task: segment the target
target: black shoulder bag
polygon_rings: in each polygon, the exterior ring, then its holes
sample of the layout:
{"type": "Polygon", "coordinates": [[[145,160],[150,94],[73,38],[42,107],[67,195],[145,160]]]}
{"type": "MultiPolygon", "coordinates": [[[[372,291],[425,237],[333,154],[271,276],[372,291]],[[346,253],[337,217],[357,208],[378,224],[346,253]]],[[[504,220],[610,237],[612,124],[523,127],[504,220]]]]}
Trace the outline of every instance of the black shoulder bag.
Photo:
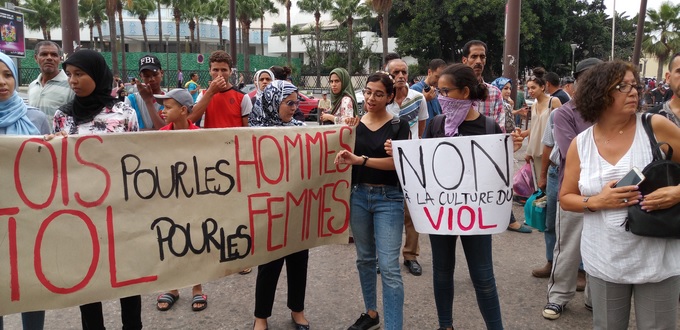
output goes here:
{"type": "MultiPolygon", "coordinates": [[[[642,171],[646,179],[639,185],[639,189],[643,196],[649,194],[658,189],[669,186],[675,186],[680,184],[680,164],[676,163],[671,160],[673,153],[672,147],[665,142],[657,142],[652,130],[651,123],[651,118],[654,114],[644,113],[642,117],[643,126],[649,138],[651,145],[653,157],[653,161],[646,166],[642,171]],[[668,148],[665,158],[660,147],[665,144],[668,148]]],[[[628,216],[625,223],[625,228],[636,235],[664,238],[680,238],[680,202],[672,207],[660,210],[656,210],[649,212],[642,210],[639,204],[633,205],[628,207],[628,216]]]]}

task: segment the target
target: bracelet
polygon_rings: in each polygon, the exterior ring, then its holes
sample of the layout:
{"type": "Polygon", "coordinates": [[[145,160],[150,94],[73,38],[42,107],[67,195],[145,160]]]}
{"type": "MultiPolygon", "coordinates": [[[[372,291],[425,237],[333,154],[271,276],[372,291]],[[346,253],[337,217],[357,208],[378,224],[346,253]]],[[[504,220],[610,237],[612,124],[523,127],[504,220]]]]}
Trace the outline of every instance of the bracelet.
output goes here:
{"type": "Polygon", "coordinates": [[[588,196],[586,197],[584,197],[583,200],[584,205],[583,207],[584,211],[595,212],[595,210],[590,209],[587,205],[587,203],[590,197],[588,196]]]}
{"type": "Polygon", "coordinates": [[[361,166],[365,166],[369,158],[369,157],[364,155],[360,157],[364,158],[363,159],[363,164],[362,162],[361,166]]]}

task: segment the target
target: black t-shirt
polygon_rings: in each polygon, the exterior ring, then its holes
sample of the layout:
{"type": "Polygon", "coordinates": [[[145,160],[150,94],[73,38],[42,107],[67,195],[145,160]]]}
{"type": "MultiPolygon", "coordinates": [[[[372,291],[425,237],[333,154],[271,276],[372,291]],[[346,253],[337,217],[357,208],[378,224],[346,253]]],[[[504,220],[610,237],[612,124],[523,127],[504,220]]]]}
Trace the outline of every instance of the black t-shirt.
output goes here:
{"type": "MultiPolygon", "coordinates": [[[[458,134],[462,136],[483,135],[487,134],[486,126],[488,122],[493,122],[495,127],[494,128],[494,134],[502,134],[503,132],[499,126],[495,121],[487,121],[486,117],[480,114],[480,116],[473,120],[469,121],[464,121],[459,125],[458,130],[458,134]]],[[[445,137],[444,132],[445,118],[441,122],[441,127],[437,128],[434,128],[433,125],[428,125],[426,132],[423,135],[424,138],[434,138],[445,137]]]]}
{"type": "MultiPolygon", "coordinates": [[[[354,154],[367,156],[371,158],[382,158],[389,157],[384,148],[384,144],[387,139],[398,140],[408,139],[410,128],[408,122],[400,120],[398,126],[398,130],[395,136],[392,120],[390,120],[377,130],[373,132],[360,122],[356,129],[356,140],[354,154]]],[[[352,184],[366,183],[371,184],[380,184],[394,186],[399,186],[399,181],[395,170],[385,171],[359,165],[354,165],[352,169],[352,184]]]]}
{"type": "Polygon", "coordinates": [[[566,103],[570,100],[570,96],[565,92],[561,89],[559,89],[556,91],[550,96],[556,97],[560,100],[561,104],[565,104],[566,103]]]}

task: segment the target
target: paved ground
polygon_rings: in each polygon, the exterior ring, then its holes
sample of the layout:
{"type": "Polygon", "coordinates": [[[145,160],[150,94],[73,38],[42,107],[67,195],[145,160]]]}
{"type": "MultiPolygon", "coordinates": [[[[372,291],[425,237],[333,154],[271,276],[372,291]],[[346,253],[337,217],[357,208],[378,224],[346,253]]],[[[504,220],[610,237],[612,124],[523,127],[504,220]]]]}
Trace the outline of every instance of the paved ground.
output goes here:
{"type": "MultiPolygon", "coordinates": [[[[542,233],[534,231],[530,234],[507,232],[494,236],[493,247],[496,277],[505,329],[592,329],[591,313],[584,308],[583,294],[578,292],[560,319],[552,322],[541,317],[542,308],[546,302],[547,279],[537,279],[530,276],[531,268],[544,265],[545,245],[542,233]]],[[[314,330],[345,330],[364,311],[357,272],[355,266],[355,249],[353,244],[325,246],[311,250],[306,303],[306,315],[314,330]]],[[[144,295],[143,300],[143,321],[146,329],[231,329],[246,330],[252,328],[256,269],[251,274],[242,276],[237,274],[204,285],[204,291],[209,297],[209,307],[201,312],[192,312],[190,306],[191,288],[180,290],[181,297],[173,309],[167,312],[158,312],[155,307],[155,295],[144,295]]],[[[419,260],[424,269],[423,275],[419,277],[411,276],[402,265],[405,290],[404,330],[434,329],[438,327],[432,287],[431,250],[428,237],[421,234],[421,253],[419,260]]],[[[455,282],[454,324],[457,329],[485,329],[479,312],[460,243],[458,243],[455,282]]],[[[269,321],[270,329],[293,329],[286,303],[285,271],[279,283],[273,314],[269,321]]],[[[46,315],[46,329],[77,329],[81,326],[78,307],[48,311],[46,315]]],[[[106,325],[110,329],[121,329],[118,301],[109,301],[104,303],[106,325]]],[[[21,329],[19,315],[5,316],[5,329],[21,329]]],[[[522,207],[514,206],[515,214],[521,222],[523,215],[522,207]]],[[[516,159],[524,153],[517,152],[516,159]]]]}

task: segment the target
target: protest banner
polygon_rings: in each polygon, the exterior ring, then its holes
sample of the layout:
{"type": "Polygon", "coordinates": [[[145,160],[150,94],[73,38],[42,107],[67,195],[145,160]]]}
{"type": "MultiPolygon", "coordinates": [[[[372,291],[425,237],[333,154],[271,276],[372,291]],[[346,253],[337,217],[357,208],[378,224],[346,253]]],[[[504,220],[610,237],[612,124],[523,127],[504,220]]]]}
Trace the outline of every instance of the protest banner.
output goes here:
{"type": "Polygon", "coordinates": [[[336,166],[333,162],[336,153],[343,149],[353,150],[355,136],[351,127],[255,128],[128,133],[97,136],[73,136],[45,141],[40,137],[0,137],[0,287],[0,316],[21,311],[60,308],[109,299],[185,287],[215,279],[315,246],[348,242],[350,166],[336,166]]]}
{"type": "Polygon", "coordinates": [[[421,139],[393,141],[394,159],[406,202],[416,230],[420,233],[446,235],[472,235],[501,233],[507,229],[512,205],[512,165],[513,149],[512,140],[509,135],[496,134],[483,136],[421,139]]]}

